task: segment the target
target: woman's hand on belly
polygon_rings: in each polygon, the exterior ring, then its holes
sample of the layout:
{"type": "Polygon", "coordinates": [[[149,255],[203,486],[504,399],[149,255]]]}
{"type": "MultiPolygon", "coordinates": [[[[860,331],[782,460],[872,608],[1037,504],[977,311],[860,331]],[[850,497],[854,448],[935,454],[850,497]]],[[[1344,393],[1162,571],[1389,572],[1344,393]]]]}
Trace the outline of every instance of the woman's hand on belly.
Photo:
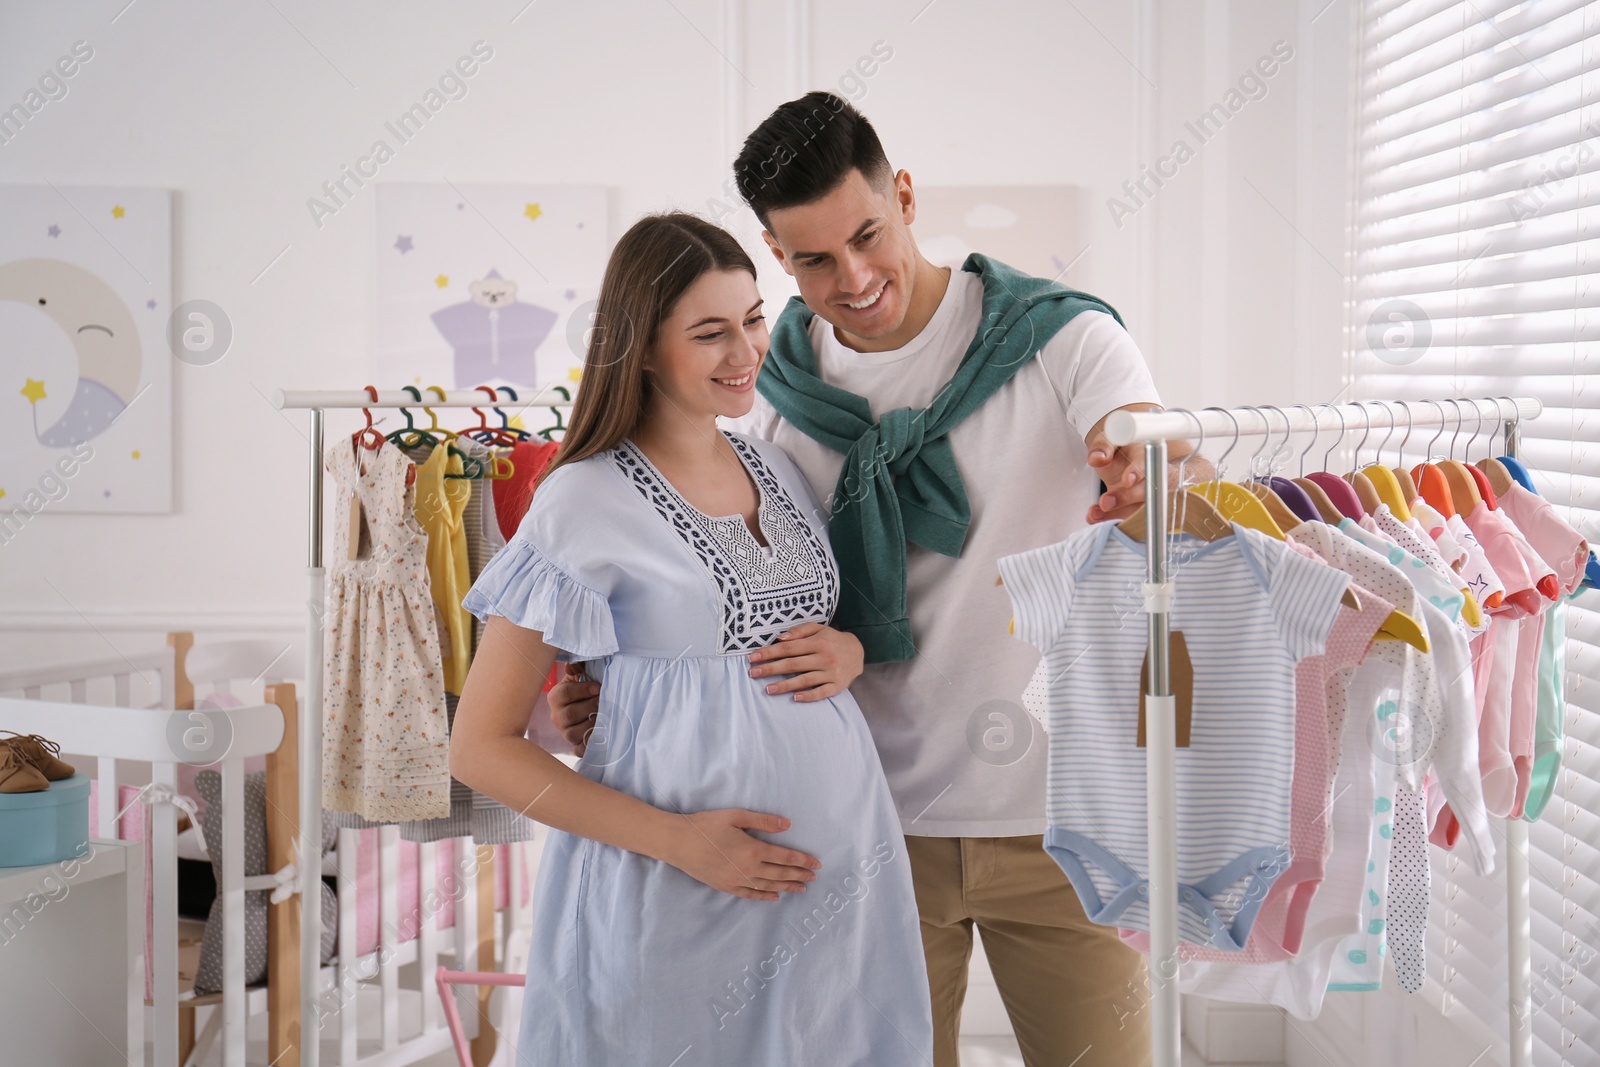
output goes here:
{"type": "Polygon", "coordinates": [[[813,871],[820,868],[820,861],[806,853],[760,840],[745,831],[780,832],[789,829],[791,821],[781,816],[734,808],[709,810],[681,816],[676,830],[661,855],[668,863],[714,889],[748,899],[775,901],[785,892],[800,892],[816,877],[813,871]]]}
{"type": "Polygon", "coordinates": [[[804,623],[781,634],[778,641],[751,654],[751,676],[756,678],[784,675],[791,676],[766,686],[768,694],[795,693],[794,700],[806,702],[824,700],[844,691],[864,670],[864,651],[860,641],[853,635],[821,623],[804,623]]]}

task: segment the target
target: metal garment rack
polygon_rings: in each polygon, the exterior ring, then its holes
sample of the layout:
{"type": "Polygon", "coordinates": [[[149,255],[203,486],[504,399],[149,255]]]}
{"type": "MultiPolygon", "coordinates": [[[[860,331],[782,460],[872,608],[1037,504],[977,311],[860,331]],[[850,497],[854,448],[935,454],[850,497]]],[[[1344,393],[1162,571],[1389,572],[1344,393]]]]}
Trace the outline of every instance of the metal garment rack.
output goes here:
{"type": "MultiPolygon", "coordinates": [[[[308,590],[306,627],[306,694],[300,703],[299,746],[299,851],[302,901],[318,901],[321,893],[321,833],[323,681],[323,605],[325,601],[325,573],[322,563],[323,515],[324,414],[329,410],[354,410],[379,408],[512,410],[570,408],[571,402],[549,387],[531,397],[507,401],[490,398],[485,392],[457,390],[454,397],[430,386],[423,401],[406,391],[376,391],[376,395],[360,390],[316,391],[276,390],[271,398],[279,410],[300,409],[310,410],[308,525],[308,590]]],[[[320,1056],[320,985],[321,915],[318,907],[304,904],[301,909],[300,976],[301,980],[300,1067],[318,1067],[320,1056]]]]}
{"type": "MultiPolygon", "coordinates": [[[[1461,405],[1472,404],[1481,424],[1490,404],[1505,433],[1506,455],[1517,456],[1519,422],[1539,416],[1543,405],[1535,398],[1503,398],[1457,401],[1457,411],[1447,415],[1438,403],[1376,401],[1316,406],[1214,408],[1201,411],[1114,412],[1107,421],[1106,435],[1114,446],[1144,443],[1147,476],[1146,521],[1147,576],[1143,591],[1148,622],[1150,667],[1146,700],[1149,871],[1151,1023],[1154,1067],[1179,1067],[1181,1058],[1175,820],[1175,702],[1170,683],[1169,613],[1175,585],[1167,579],[1168,493],[1168,441],[1254,436],[1335,429],[1342,435],[1352,430],[1392,430],[1399,415],[1409,427],[1462,427],[1461,405]],[[1339,416],[1338,426],[1322,424],[1325,413],[1339,416]]],[[[1506,820],[1505,874],[1507,887],[1508,960],[1511,1067],[1532,1067],[1531,934],[1529,895],[1528,822],[1513,818],[1506,820]]]]}

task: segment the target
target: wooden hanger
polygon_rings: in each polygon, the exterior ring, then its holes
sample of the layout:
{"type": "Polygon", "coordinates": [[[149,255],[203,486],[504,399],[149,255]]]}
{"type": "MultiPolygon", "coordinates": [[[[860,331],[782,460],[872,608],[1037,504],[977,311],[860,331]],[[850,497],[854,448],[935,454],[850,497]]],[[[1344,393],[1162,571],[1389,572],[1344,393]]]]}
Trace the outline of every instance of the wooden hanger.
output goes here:
{"type": "MultiPolygon", "coordinates": [[[[1415,497],[1405,497],[1403,488],[1390,469],[1379,464],[1363,468],[1360,473],[1366,477],[1375,490],[1379,500],[1388,506],[1391,512],[1402,522],[1410,521],[1411,516],[1408,503],[1415,497]]],[[[1370,512],[1376,507],[1369,507],[1370,512]]]]}
{"type": "Polygon", "coordinates": [[[1251,481],[1245,485],[1265,506],[1272,519],[1281,530],[1288,531],[1299,525],[1302,520],[1283,500],[1281,496],[1266,483],[1259,481],[1251,481]]]}
{"type": "Polygon", "coordinates": [[[1344,517],[1335,506],[1321,486],[1307,478],[1302,477],[1293,479],[1294,483],[1304,490],[1321,515],[1324,522],[1335,525],[1344,517]]]}
{"type": "MultiPolygon", "coordinates": [[[[1199,495],[1183,490],[1171,490],[1168,498],[1169,532],[1180,532],[1210,542],[1234,535],[1232,525],[1210,501],[1199,495]],[[1181,523],[1175,530],[1172,526],[1174,521],[1181,523]]],[[[1145,507],[1142,503],[1131,515],[1118,524],[1118,529],[1133,540],[1143,541],[1145,537],[1146,514],[1145,507]]]]}
{"type": "Polygon", "coordinates": [[[1470,514],[1483,500],[1476,481],[1471,475],[1466,465],[1457,460],[1447,459],[1439,462],[1437,466],[1443,475],[1452,501],[1457,512],[1463,514],[1470,514]]]}
{"type": "Polygon", "coordinates": [[[1372,482],[1363,471],[1356,471],[1346,474],[1345,479],[1355,491],[1365,513],[1370,514],[1374,513],[1383,502],[1372,482]]]}
{"type": "Polygon", "coordinates": [[[1506,466],[1499,460],[1491,458],[1485,458],[1477,462],[1476,466],[1483,473],[1495,495],[1500,496],[1506,494],[1516,482],[1513,476],[1506,466]]]}
{"type": "Polygon", "coordinates": [[[1409,509],[1410,504],[1420,498],[1416,485],[1411,476],[1409,471],[1402,467],[1390,468],[1391,474],[1396,480],[1400,488],[1401,494],[1406,501],[1409,509]]]}
{"type": "Polygon", "coordinates": [[[1266,534],[1279,541],[1286,540],[1286,535],[1262,502],[1250,491],[1237,483],[1222,481],[1210,481],[1191,487],[1191,491],[1212,503],[1225,518],[1231,521],[1266,534]]]}
{"type": "Polygon", "coordinates": [[[1480,467],[1464,463],[1464,468],[1472,477],[1478,489],[1481,498],[1490,510],[1498,509],[1498,501],[1495,491],[1486,474],[1480,467]]]}

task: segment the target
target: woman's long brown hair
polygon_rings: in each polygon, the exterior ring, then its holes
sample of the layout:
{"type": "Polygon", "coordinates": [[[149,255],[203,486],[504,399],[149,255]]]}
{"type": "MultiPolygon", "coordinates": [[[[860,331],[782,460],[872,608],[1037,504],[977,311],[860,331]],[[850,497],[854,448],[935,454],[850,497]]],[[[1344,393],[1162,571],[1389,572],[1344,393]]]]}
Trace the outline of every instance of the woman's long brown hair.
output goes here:
{"type": "Polygon", "coordinates": [[[641,217],[620,239],[611,253],[599,294],[579,391],[559,450],[542,477],[566,463],[575,462],[615,446],[636,429],[651,400],[652,388],[645,367],[646,358],[658,340],[661,326],[685,291],[707,272],[715,270],[743,270],[756,277],[755,265],[734,237],[725,230],[692,214],[673,212],[641,217]]]}

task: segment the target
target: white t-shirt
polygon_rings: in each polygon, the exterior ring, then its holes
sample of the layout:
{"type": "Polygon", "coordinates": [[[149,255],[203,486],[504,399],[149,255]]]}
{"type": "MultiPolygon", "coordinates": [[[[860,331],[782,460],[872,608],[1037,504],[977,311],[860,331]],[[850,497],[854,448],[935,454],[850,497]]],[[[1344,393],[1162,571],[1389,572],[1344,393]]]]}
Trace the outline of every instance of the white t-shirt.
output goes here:
{"type": "MultiPolygon", "coordinates": [[[[1074,317],[1016,375],[948,435],[973,516],[962,555],[957,559],[907,545],[907,601],[917,656],[904,663],[871,664],[851,687],[872,731],[906,834],[926,836],[1021,836],[1045,831],[1046,736],[1021,699],[1040,660],[1039,651],[1010,635],[1011,605],[1005,589],[997,585],[997,558],[1059,541],[1085,526],[1085,514],[1098,497],[1098,477],[1088,465],[1084,436],[1107,412],[1132,403],[1160,403],[1138,346],[1111,316],[1088,310],[1074,317]]],[[[903,406],[926,408],[953,374],[982,322],[980,277],[954,268],[945,294],[933,317],[917,337],[898,350],[862,354],[841,345],[820,315],[812,320],[810,336],[823,380],[869,399],[875,415],[903,406]]],[[[844,457],[785,422],[758,393],[753,411],[730,427],[775,442],[789,452],[829,510],[844,457]]]]}

